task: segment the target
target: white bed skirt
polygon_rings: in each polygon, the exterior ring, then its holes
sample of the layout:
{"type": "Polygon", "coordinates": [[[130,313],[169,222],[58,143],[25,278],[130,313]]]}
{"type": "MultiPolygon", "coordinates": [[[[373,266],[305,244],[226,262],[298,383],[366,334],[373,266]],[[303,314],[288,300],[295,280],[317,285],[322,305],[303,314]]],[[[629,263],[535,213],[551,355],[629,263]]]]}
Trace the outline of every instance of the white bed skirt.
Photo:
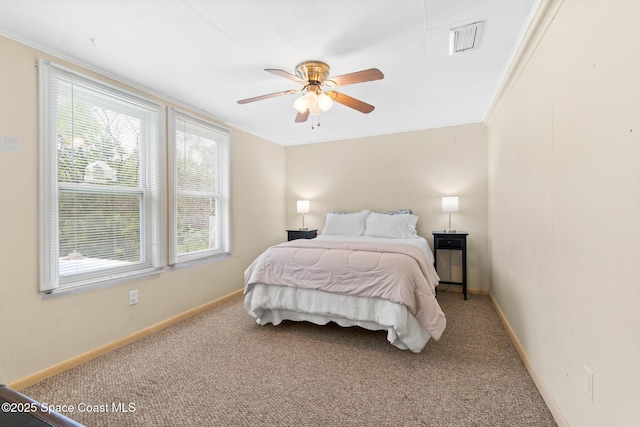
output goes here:
{"type": "Polygon", "coordinates": [[[307,321],[320,325],[324,325],[332,321],[343,327],[357,326],[370,330],[387,330],[387,340],[397,348],[420,352],[431,337],[405,306],[381,299],[336,294],[310,289],[304,289],[285,286],[254,284],[247,288],[244,301],[244,309],[261,325],[271,324],[278,325],[284,320],[307,321]]]}

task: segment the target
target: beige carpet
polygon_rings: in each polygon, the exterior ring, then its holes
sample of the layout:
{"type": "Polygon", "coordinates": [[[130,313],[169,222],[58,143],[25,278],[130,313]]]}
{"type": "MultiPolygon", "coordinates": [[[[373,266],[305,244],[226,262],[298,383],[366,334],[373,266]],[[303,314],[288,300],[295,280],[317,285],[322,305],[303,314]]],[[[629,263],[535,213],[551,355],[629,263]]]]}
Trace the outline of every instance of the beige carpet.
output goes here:
{"type": "Polygon", "coordinates": [[[243,310],[240,296],[169,328],[28,388],[22,391],[41,402],[58,405],[73,405],[77,410],[66,415],[90,426],[494,426],[555,426],[553,419],[486,296],[472,295],[465,302],[458,293],[440,292],[438,298],[448,320],[448,326],[440,342],[430,341],[422,352],[417,354],[395,348],[386,341],[386,332],[289,322],[278,326],[258,326],[243,310]],[[113,412],[118,403],[134,412],[113,412]],[[87,406],[95,411],[78,413],[78,408],[87,406]]]}

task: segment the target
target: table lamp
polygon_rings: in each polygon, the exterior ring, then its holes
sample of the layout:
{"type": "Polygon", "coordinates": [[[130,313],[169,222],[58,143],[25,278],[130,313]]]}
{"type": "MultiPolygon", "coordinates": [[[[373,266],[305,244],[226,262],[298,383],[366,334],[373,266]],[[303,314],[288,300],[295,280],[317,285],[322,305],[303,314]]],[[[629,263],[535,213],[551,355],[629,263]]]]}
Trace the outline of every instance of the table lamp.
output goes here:
{"type": "Polygon", "coordinates": [[[444,230],[449,233],[454,233],[457,231],[451,227],[451,213],[458,212],[459,208],[459,196],[449,196],[447,197],[442,197],[442,213],[449,213],[449,225],[448,230],[444,230]]]}
{"type": "Polygon", "coordinates": [[[309,213],[309,208],[310,204],[309,200],[298,200],[297,203],[297,213],[301,213],[302,215],[302,227],[298,228],[301,230],[306,230],[309,229],[305,227],[304,220],[304,215],[305,213],[309,213]]]}

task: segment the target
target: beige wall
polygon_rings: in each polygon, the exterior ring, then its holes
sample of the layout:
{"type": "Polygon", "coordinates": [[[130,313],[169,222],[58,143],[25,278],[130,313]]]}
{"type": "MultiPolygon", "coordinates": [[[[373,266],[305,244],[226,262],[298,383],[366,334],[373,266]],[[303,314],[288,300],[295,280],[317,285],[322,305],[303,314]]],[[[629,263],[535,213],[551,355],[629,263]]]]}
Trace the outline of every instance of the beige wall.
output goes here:
{"type": "Polygon", "coordinates": [[[479,123],[420,131],[288,147],[286,151],[286,197],[287,227],[294,228],[301,227],[301,215],[296,213],[296,199],[310,199],[310,213],[305,215],[305,226],[322,229],[324,214],[333,210],[353,211],[367,209],[381,212],[410,207],[419,218],[418,233],[428,239],[433,248],[431,230],[443,230],[448,227],[448,215],[441,212],[441,196],[457,194],[460,198],[460,211],[452,215],[452,228],[469,231],[468,244],[469,288],[488,289],[487,204],[487,152],[485,128],[479,123]]]}
{"type": "Polygon", "coordinates": [[[567,422],[573,426],[638,425],[637,401],[640,396],[640,270],[637,263],[640,258],[640,83],[640,57],[637,53],[640,37],[636,19],[640,12],[640,2],[567,0],[551,2],[551,11],[561,5],[545,34],[543,26],[537,34],[542,39],[520,63],[525,64],[488,123],[491,290],[539,375],[567,422]],[[583,390],[584,364],[594,373],[594,396],[591,402],[583,390]]]}
{"type": "Polygon", "coordinates": [[[213,262],[167,272],[147,279],[80,293],[43,299],[38,295],[38,236],[37,231],[38,187],[38,119],[36,58],[56,59],[0,36],[0,137],[18,138],[18,151],[0,151],[0,383],[11,382],[111,342],[241,288],[243,284],[243,270],[264,248],[282,240],[281,230],[285,227],[285,152],[283,147],[237,130],[232,130],[232,235],[233,255],[213,262]],[[128,291],[139,289],[139,305],[128,306],[128,291]]]}

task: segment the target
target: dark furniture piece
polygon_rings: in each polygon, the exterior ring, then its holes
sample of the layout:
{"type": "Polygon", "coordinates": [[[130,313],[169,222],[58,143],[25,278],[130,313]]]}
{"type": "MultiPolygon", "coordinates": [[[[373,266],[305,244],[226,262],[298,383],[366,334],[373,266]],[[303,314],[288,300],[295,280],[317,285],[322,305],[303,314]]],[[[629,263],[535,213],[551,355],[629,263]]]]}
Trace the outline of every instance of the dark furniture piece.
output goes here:
{"type": "Polygon", "coordinates": [[[316,237],[317,235],[317,229],[306,230],[302,230],[296,229],[294,230],[287,230],[288,236],[288,241],[299,239],[312,239],[316,237]]]}
{"type": "Polygon", "coordinates": [[[461,285],[463,291],[464,299],[467,300],[467,264],[466,260],[467,256],[467,249],[466,240],[468,233],[463,231],[450,232],[440,231],[433,231],[435,267],[438,271],[437,259],[438,261],[438,250],[457,250],[461,251],[462,261],[462,282],[440,281],[440,284],[448,284],[461,285]]]}
{"type": "Polygon", "coordinates": [[[0,404],[2,408],[0,411],[0,425],[4,427],[47,427],[51,426],[62,427],[83,427],[83,425],[56,412],[50,410],[48,406],[41,404],[21,393],[15,391],[3,385],[0,385],[0,404]]]}

